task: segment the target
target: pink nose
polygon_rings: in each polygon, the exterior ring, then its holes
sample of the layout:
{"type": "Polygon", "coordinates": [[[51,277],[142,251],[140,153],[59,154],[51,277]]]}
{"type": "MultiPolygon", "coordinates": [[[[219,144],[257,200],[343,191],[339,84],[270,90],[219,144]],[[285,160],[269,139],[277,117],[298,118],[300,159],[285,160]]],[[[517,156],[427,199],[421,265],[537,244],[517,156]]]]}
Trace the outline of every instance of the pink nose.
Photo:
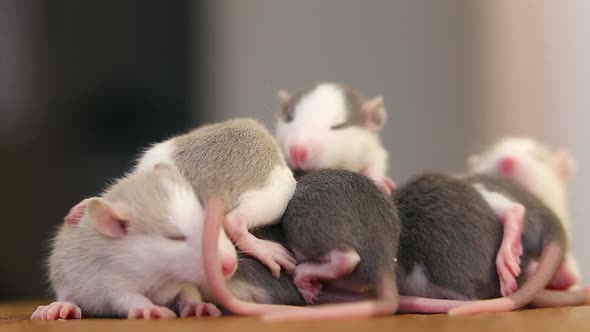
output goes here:
{"type": "Polygon", "coordinates": [[[516,166],[516,162],[514,158],[510,157],[505,157],[500,160],[500,161],[498,165],[500,171],[505,174],[510,174],[514,171],[516,166]]]}
{"type": "Polygon", "coordinates": [[[292,144],[289,151],[291,159],[295,164],[298,164],[303,163],[307,160],[308,156],[308,151],[306,147],[302,145],[296,144],[293,145],[292,144]]]}
{"type": "Polygon", "coordinates": [[[231,275],[235,270],[237,266],[237,262],[235,258],[230,259],[222,260],[221,267],[223,276],[226,277],[231,275]]]}

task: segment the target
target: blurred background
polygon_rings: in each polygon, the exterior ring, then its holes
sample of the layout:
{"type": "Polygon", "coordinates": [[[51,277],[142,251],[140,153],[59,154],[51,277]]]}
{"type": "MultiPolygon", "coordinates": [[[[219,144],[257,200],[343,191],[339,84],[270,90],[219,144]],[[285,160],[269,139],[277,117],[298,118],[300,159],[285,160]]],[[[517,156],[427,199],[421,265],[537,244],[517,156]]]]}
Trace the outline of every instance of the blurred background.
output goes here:
{"type": "Polygon", "coordinates": [[[82,199],[100,193],[106,182],[127,170],[142,147],[206,122],[240,116],[252,116],[273,129],[278,89],[296,90],[314,81],[342,81],[358,88],[366,96],[383,95],[390,118],[382,137],[390,153],[390,173],[398,183],[423,170],[462,172],[466,157],[508,134],[532,136],[554,147],[566,147],[577,157],[580,168],[570,188],[575,252],[580,259],[586,282],[590,281],[590,243],[584,239],[590,232],[585,206],[590,186],[590,130],[590,94],[586,91],[590,83],[590,2],[579,0],[560,2],[547,0],[443,1],[411,0],[325,0],[157,1],[153,0],[47,1],[0,0],[0,134],[3,224],[0,233],[0,300],[48,297],[44,263],[50,236],[70,208],[82,199]]]}

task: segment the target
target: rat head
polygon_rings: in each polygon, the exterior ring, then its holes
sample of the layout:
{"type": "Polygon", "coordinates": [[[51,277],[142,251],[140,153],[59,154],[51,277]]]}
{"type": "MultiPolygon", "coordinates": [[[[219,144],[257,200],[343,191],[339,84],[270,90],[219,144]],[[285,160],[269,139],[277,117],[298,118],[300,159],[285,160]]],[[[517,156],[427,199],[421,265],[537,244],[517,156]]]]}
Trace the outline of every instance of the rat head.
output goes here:
{"type": "Polygon", "coordinates": [[[384,125],[386,121],[386,113],[381,96],[367,100],[351,89],[338,84],[330,83],[320,83],[291,95],[283,91],[279,92],[281,109],[278,115],[277,138],[289,164],[296,170],[310,170],[337,167],[348,160],[356,158],[359,152],[351,148],[351,143],[357,143],[364,140],[367,135],[375,135],[384,125]]]}
{"type": "Polygon", "coordinates": [[[565,192],[566,182],[575,174],[576,163],[572,156],[565,150],[552,151],[534,140],[527,138],[508,137],[499,142],[486,152],[479,156],[475,155],[470,156],[468,160],[468,166],[470,173],[499,173],[510,177],[547,202],[553,200],[547,195],[556,195],[565,192]]]}
{"type": "MultiPolygon", "coordinates": [[[[89,222],[109,246],[119,252],[113,254],[114,258],[133,265],[135,269],[155,278],[183,283],[203,283],[205,279],[202,247],[203,235],[204,211],[192,188],[175,168],[166,164],[157,164],[152,171],[133,174],[120,180],[109,189],[101,199],[97,197],[86,200],[87,211],[86,215],[89,222]]],[[[220,229],[218,246],[223,275],[229,278],[237,267],[237,253],[224,231],[220,229]]]]}

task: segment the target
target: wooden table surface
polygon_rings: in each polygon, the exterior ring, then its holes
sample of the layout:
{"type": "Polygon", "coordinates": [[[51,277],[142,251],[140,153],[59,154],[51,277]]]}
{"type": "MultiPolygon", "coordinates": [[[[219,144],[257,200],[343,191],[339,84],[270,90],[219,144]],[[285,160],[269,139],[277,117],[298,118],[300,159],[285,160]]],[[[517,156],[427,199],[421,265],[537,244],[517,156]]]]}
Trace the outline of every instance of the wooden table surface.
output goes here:
{"type": "Polygon", "coordinates": [[[302,322],[264,322],[254,318],[233,317],[178,319],[153,321],[131,320],[88,319],[69,321],[30,321],[29,316],[40,302],[23,302],[0,303],[0,331],[24,331],[28,330],[51,331],[106,331],[110,332],[125,331],[203,331],[212,332],[237,331],[241,332],[252,331],[260,332],[273,331],[287,332],[296,331],[336,331],[340,332],[355,331],[373,332],[382,331],[392,332],[405,331],[475,331],[479,332],[492,331],[496,332],[521,331],[586,331],[590,331],[590,306],[570,308],[523,310],[517,312],[459,317],[449,317],[445,315],[400,315],[384,318],[365,320],[318,321],[302,322]]]}

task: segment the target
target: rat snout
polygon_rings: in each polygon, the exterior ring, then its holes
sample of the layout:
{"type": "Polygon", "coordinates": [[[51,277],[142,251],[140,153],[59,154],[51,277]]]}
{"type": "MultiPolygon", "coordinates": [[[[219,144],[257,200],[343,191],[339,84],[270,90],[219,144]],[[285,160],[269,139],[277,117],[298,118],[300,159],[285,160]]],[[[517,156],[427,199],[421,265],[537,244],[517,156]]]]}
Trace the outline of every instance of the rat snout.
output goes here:
{"type": "Polygon", "coordinates": [[[292,144],[289,149],[289,153],[291,161],[292,161],[295,166],[300,167],[307,161],[309,156],[309,152],[308,148],[304,145],[300,144],[292,144]]]}
{"type": "Polygon", "coordinates": [[[516,161],[513,157],[502,157],[498,163],[498,168],[501,173],[509,175],[513,173],[515,170],[517,162],[516,161]]]}
{"type": "Polygon", "coordinates": [[[237,257],[235,256],[228,256],[230,257],[225,257],[221,259],[221,265],[222,275],[226,278],[227,278],[231,277],[236,270],[237,268],[237,257]]]}

